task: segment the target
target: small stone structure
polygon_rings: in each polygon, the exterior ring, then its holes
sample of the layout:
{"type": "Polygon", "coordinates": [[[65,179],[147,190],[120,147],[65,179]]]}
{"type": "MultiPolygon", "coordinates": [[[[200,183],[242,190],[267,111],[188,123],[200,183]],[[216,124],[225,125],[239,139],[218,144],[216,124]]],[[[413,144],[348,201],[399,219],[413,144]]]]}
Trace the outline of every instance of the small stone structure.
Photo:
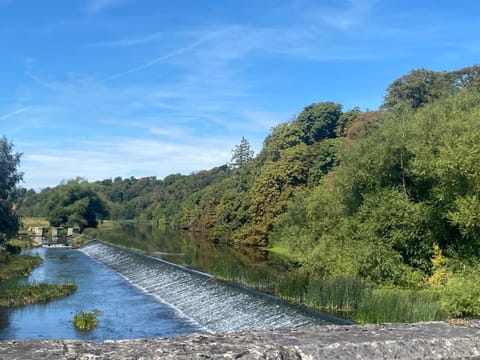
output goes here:
{"type": "Polygon", "coordinates": [[[334,325],[304,328],[248,331],[224,334],[198,334],[162,339],[142,339],[111,341],[96,343],[73,340],[28,340],[0,341],[0,359],[92,359],[229,359],[313,360],[318,359],[480,359],[480,322],[465,321],[455,325],[439,322],[429,322],[410,324],[352,325],[334,325]]]}
{"type": "Polygon", "coordinates": [[[35,237],[41,237],[41,238],[45,237],[47,232],[48,232],[48,228],[44,227],[33,227],[32,230],[32,236],[35,237]]]}
{"type": "Polygon", "coordinates": [[[80,232],[80,228],[73,227],[69,227],[68,229],[67,227],[67,236],[69,236],[69,237],[74,235],[75,234],[79,234],[80,232]]]}
{"type": "Polygon", "coordinates": [[[52,238],[58,238],[60,235],[60,233],[63,228],[61,227],[52,227],[51,230],[51,234],[52,238]]]}

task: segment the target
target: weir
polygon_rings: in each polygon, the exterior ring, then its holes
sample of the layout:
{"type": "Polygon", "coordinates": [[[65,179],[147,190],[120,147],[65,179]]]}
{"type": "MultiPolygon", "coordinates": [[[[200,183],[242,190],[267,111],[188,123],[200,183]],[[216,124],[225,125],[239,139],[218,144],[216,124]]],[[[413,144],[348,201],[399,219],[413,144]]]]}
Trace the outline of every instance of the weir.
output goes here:
{"type": "Polygon", "coordinates": [[[346,321],[293,306],[276,298],[229,285],[221,281],[217,281],[210,275],[124,249],[98,242],[92,242],[81,249],[84,253],[106,266],[116,271],[134,285],[163,302],[173,307],[182,315],[189,318],[208,332],[217,333],[244,330],[264,329],[332,324],[346,324],[346,321]]]}

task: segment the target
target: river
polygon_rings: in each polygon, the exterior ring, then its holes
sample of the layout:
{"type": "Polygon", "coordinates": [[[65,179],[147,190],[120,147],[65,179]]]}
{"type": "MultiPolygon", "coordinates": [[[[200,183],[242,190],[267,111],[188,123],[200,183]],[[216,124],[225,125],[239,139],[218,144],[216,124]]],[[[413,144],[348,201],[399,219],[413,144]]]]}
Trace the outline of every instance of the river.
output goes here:
{"type": "Polygon", "coordinates": [[[98,341],[109,339],[155,337],[165,337],[202,331],[202,328],[167,305],[148,295],[127,281],[119,274],[92,259],[82,252],[77,250],[54,248],[39,248],[28,251],[44,258],[44,263],[33,271],[28,280],[32,282],[74,282],[79,289],[73,295],[44,304],[39,304],[10,309],[0,308],[0,340],[46,338],[79,339],[98,341]],[[76,331],[71,321],[75,313],[81,310],[99,310],[99,326],[91,332],[85,333],[76,331]]]}
{"type": "MultiPolygon", "coordinates": [[[[98,242],[93,243],[80,250],[53,248],[43,248],[28,250],[33,254],[37,254],[45,260],[25,281],[34,282],[74,282],[78,287],[77,293],[48,303],[10,309],[0,308],[0,339],[29,339],[48,338],[79,339],[97,341],[112,339],[165,337],[198,332],[226,332],[238,330],[292,326],[303,326],[332,323],[334,319],[290,305],[273,297],[217,280],[203,270],[213,270],[231,274],[235,272],[244,273],[247,266],[243,260],[252,258],[198,243],[162,235],[167,244],[160,247],[158,238],[140,230],[135,233],[146,241],[140,242],[153,256],[147,256],[98,242]],[[85,333],[76,331],[71,321],[75,313],[81,310],[98,310],[99,327],[91,332],[85,333]],[[177,266],[163,262],[159,257],[170,258],[181,265],[177,266]],[[203,265],[196,266],[200,271],[188,269],[194,263],[203,265]],[[200,251],[199,246],[207,246],[207,252],[200,251]]],[[[268,282],[268,275],[264,275],[264,268],[272,268],[272,261],[261,257],[252,262],[253,272],[261,279],[259,283],[268,282]]],[[[117,239],[119,243],[130,236],[124,229],[122,235],[116,230],[102,236],[117,239]]],[[[130,247],[139,247],[138,237],[131,237],[130,247]]]]}

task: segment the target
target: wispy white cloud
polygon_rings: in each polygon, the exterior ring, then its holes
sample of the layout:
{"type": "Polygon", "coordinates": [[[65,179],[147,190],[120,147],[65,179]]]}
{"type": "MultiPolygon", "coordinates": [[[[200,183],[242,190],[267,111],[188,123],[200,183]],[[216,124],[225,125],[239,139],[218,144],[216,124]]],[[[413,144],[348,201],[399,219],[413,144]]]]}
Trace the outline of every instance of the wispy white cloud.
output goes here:
{"type": "Polygon", "coordinates": [[[156,64],[182,55],[194,49],[207,40],[208,39],[199,39],[185,46],[180,47],[168,53],[151,59],[147,61],[140,65],[131,68],[124,71],[107,77],[102,81],[109,81],[117,79],[125,76],[129,74],[135,73],[149,68],[156,64]]]}
{"type": "Polygon", "coordinates": [[[0,120],[5,120],[9,118],[13,117],[19,114],[28,110],[28,107],[24,107],[22,108],[21,108],[3,115],[0,115],[0,120]]]}
{"type": "Polygon", "coordinates": [[[341,1],[335,2],[335,6],[327,6],[320,3],[310,5],[309,9],[304,13],[312,22],[316,21],[317,26],[326,26],[330,28],[344,31],[348,31],[356,28],[366,22],[373,8],[378,1],[379,0],[345,0],[341,1]]]}
{"type": "Polygon", "coordinates": [[[163,141],[124,137],[101,138],[94,141],[75,142],[74,147],[60,151],[52,149],[39,149],[34,152],[26,152],[22,160],[22,169],[25,173],[25,180],[27,187],[41,188],[58,184],[63,180],[67,180],[80,176],[92,181],[109,178],[117,176],[128,177],[156,176],[162,178],[174,172],[188,173],[221,165],[229,161],[231,156],[232,140],[213,138],[199,138],[189,144],[172,141],[163,141]]]}

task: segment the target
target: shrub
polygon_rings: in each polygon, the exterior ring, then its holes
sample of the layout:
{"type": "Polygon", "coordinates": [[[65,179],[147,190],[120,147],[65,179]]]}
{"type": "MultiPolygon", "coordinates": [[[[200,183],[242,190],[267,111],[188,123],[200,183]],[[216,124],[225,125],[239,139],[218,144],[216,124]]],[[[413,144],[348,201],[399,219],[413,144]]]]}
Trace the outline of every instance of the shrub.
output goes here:
{"type": "Polygon", "coordinates": [[[443,289],[441,300],[442,309],[452,317],[480,317],[480,266],[469,268],[457,273],[450,278],[443,289]]]}

